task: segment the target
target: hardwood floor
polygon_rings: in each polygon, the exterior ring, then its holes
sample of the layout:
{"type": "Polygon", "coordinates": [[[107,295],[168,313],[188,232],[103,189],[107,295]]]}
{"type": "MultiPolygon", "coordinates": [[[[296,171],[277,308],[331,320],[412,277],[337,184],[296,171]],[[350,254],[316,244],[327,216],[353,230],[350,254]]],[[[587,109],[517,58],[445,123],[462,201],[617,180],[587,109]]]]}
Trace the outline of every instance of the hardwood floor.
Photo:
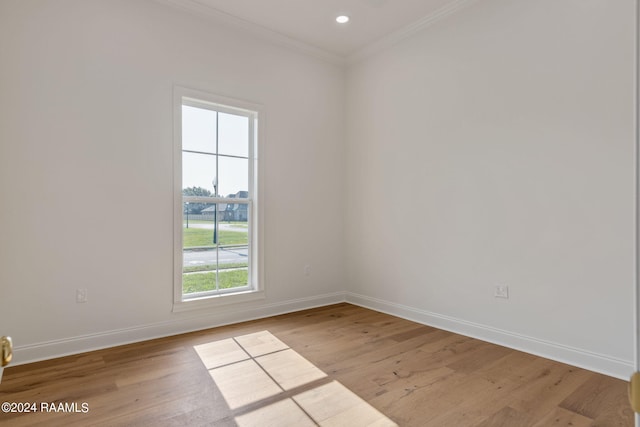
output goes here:
{"type": "MultiPolygon", "coordinates": [[[[13,426],[52,425],[166,426],[232,426],[245,421],[257,409],[282,407],[281,414],[272,411],[259,419],[262,425],[297,425],[299,421],[287,421],[295,404],[318,423],[299,398],[322,388],[344,386],[400,426],[541,426],[633,426],[633,415],[626,398],[626,382],[563,364],[347,304],[346,303],[188,334],[123,346],[42,362],[8,368],[0,385],[0,402],[36,403],[38,411],[33,413],[0,413],[0,423],[13,426]],[[327,376],[312,375],[306,384],[294,383],[279,394],[233,410],[228,404],[229,394],[217,387],[201,356],[208,347],[193,347],[267,330],[286,346],[286,352],[295,352],[327,376]],[[77,412],[42,412],[42,402],[58,410],[60,403],[77,412]]],[[[301,361],[308,373],[311,367],[301,361]]],[[[230,346],[241,341],[228,340],[230,346]]],[[[288,360],[299,360],[289,354],[288,360]]]]}

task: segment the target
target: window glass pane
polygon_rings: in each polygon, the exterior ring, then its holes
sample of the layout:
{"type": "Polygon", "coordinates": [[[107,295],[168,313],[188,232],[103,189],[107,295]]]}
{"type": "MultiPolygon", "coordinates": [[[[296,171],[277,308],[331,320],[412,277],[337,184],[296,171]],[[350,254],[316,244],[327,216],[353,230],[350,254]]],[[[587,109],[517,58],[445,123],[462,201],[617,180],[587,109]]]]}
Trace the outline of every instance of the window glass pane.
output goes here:
{"type": "MultiPolygon", "coordinates": [[[[183,249],[209,249],[215,247],[214,236],[217,204],[207,203],[183,202],[183,249]]],[[[224,209],[221,205],[218,209],[224,209]]]]}
{"type": "Polygon", "coordinates": [[[183,150],[197,151],[201,152],[216,153],[216,112],[210,110],[182,105],[182,144],[183,150]]]}
{"type": "Polygon", "coordinates": [[[221,232],[219,241],[220,247],[224,249],[233,248],[242,248],[242,256],[247,257],[248,231],[248,204],[244,203],[237,203],[235,204],[226,204],[226,209],[219,217],[219,228],[221,232]]]}
{"type": "Polygon", "coordinates": [[[249,157],[249,121],[248,117],[224,113],[219,113],[219,144],[218,146],[220,154],[245,157],[249,157]]]}
{"type": "Polygon", "coordinates": [[[249,170],[249,160],[223,156],[219,156],[219,167],[218,184],[219,194],[226,197],[232,195],[242,198],[248,198],[249,182],[248,176],[249,170]]]}
{"type": "Polygon", "coordinates": [[[243,268],[221,268],[218,272],[218,280],[220,290],[229,289],[241,287],[246,287],[248,284],[248,266],[243,268]]]}
{"type": "Polygon", "coordinates": [[[216,178],[216,155],[211,155],[182,152],[182,173],[183,177],[182,181],[183,191],[183,195],[202,196],[214,196],[214,187],[213,183],[216,178]],[[205,191],[196,191],[203,194],[189,194],[185,193],[184,189],[195,189],[201,188],[205,191]]]}
{"type": "Polygon", "coordinates": [[[218,253],[214,239],[217,237],[215,222],[217,205],[210,203],[193,203],[183,202],[183,295],[217,290],[216,275],[218,267],[218,253]]]}
{"type": "Polygon", "coordinates": [[[216,290],[216,273],[214,269],[213,271],[199,271],[188,273],[183,273],[183,295],[188,298],[189,294],[193,294],[203,292],[210,292],[216,290]]]}
{"type": "Polygon", "coordinates": [[[248,228],[247,208],[248,204],[235,204],[227,206],[225,219],[219,223],[219,277],[218,275],[220,289],[224,289],[247,286],[249,282],[248,272],[249,258],[248,245],[249,239],[248,228]]]}

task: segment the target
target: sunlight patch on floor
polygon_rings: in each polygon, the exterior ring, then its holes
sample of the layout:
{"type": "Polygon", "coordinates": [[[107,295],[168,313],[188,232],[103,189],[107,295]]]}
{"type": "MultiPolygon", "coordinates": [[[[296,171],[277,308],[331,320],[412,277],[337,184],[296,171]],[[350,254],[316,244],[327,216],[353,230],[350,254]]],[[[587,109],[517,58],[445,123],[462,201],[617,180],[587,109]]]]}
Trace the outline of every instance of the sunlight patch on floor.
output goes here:
{"type": "Polygon", "coordinates": [[[266,330],[256,333],[244,335],[200,345],[194,347],[233,414],[235,422],[241,427],[296,426],[380,426],[397,426],[392,421],[337,381],[330,381],[325,373],[266,330]]]}
{"type": "Polygon", "coordinates": [[[285,399],[269,405],[267,405],[251,412],[241,415],[235,417],[235,420],[239,427],[274,426],[281,426],[312,427],[316,425],[294,401],[290,399],[285,399]]]}

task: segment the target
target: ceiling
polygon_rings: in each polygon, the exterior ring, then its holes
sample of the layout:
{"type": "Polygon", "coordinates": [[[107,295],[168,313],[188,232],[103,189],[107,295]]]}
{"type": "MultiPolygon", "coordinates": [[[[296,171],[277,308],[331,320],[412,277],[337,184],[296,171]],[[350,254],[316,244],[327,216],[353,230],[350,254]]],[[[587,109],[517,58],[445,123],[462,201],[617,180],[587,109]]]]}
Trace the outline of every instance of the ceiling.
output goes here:
{"type": "Polygon", "coordinates": [[[264,34],[268,33],[281,39],[288,39],[294,43],[305,46],[338,58],[349,58],[373,45],[381,43],[456,10],[470,0],[169,0],[171,3],[213,16],[264,34]],[[334,19],[339,15],[347,15],[352,19],[346,24],[338,24],[334,19]]]}

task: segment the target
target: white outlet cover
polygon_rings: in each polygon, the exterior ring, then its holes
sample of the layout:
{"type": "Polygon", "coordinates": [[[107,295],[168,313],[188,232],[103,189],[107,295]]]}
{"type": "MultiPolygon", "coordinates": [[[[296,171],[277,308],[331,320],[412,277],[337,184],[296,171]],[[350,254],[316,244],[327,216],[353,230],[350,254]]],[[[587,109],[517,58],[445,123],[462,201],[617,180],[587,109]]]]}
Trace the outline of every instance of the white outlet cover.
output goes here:
{"type": "Polygon", "coordinates": [[[76,302],[79,303],[83,303],[87,302],[87,289],[77,289],[76,292],[76,302]]]}
{"type": "Polygon", "coordinates": [[[509,290],[508,286],[504,285],[496,285],[495,288],[494,293],[494,297],[508,299],[509,297],[509,290]]]}

